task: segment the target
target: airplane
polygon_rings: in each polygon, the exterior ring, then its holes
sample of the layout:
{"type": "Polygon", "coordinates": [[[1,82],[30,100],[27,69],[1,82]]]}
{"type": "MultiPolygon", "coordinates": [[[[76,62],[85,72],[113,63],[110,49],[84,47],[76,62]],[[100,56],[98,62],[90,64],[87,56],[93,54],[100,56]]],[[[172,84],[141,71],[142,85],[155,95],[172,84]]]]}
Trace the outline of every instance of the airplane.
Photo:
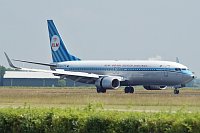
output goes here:
{"type": "Polygon", "coordinates": [[[185,84],[193,80],[195,77],[194,73],[190,71],[187,67],[177,62],[165,61],[136,60],[83,60],[71,54],[67,49],[53,21],[54,20],[47,20],[49,35],[52,57],[53,63],[45,63],[29,61],[21,60],[13,60],[16,61],[35,64],[40,65],[49,66],[51,70],[35,69],[24,68],[20,67],[16,67],[11,61],[6,52],[5,55],[10,66],[13,68],[24,71],[33,71],[38,72],[51,73],[62,78],[68,78],[78,82],[95,85],[97,93],[106,93],[106,90],[111,89],[115,90],[121,86],[125,86],[124,93],[134,93],[135,91],[134,86],[143,86],[147,90],[162,90],[168,87],[174,87],[174,94],[179,94],[179,88],[185,87],[185,84]]]}

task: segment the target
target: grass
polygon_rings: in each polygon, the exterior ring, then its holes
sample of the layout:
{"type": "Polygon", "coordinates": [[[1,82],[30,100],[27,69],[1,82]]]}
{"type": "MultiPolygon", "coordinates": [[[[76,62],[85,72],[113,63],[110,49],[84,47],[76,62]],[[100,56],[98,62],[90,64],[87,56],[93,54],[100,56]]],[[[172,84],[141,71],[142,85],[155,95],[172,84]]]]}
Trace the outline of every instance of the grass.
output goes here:
{"type": "Polygon", "coordinates": [[[54,107],[63,108],[68,107],[83,108],[91,103],[107,110],[132,111],[140,111],[138,112],[144,111],[148,112],[167,111],[175,111],[182,110],[192,112],[198,112],[200,109],[200,89],[181,89],[179,95],[174,95],[172,89],[168,89],[160,91],[148,91],[140,88],[136,88],[136,94],[124,94],[123,89],[115,90],[110,90],[105,94],[97,94],[95,88],[53,88],[49,88],[17,87],[2,87],[0,90],[0,108],[11,107],[21,107],[25,106],[36,107],[54,107]]]}

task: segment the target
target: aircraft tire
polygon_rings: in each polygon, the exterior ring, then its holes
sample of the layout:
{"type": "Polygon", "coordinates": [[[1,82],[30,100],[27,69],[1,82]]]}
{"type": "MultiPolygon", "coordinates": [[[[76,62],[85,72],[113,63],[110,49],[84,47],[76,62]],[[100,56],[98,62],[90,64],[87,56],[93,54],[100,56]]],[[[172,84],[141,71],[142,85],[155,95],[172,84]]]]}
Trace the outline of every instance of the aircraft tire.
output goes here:
{"type": "Polygon", "coordinates": [[[97,93],[106,93],[106,89],[102,88],[98,88],[97,86],[97,93]]]}
{"type": "Polygon", "coordinates": [[[129,93],[129,87],[125,87],[124,91],[125,93],[129,93]]]}
{"type": "Polygon", "coordinates": [[[106,89],[102,88],[101,91],[102,93],[106,93],[106,89]]]}
{"type": "Polygon", "coordinates": [[[130,87],[125,87],[124,92],[127,93],[134,93],[134,88],[129,86],[130,87]]]}
{"type": "Polygon", "coordinates": [[[174,92],[174,94],[179,94],[179,90],[177,89],[175,89],[174,92]]]}
{"type": "Polygon", "coordinates": [[[101,93],[101,89],[100,88],[96,88],[97,92],[97,93],[101,93]]]}
{"type": "Polygon", "coordinates": [[[128,88],[131,89],[129,91],[130,93],[134,93],[134,91],[135,91],[133,87],[128,88]]]}

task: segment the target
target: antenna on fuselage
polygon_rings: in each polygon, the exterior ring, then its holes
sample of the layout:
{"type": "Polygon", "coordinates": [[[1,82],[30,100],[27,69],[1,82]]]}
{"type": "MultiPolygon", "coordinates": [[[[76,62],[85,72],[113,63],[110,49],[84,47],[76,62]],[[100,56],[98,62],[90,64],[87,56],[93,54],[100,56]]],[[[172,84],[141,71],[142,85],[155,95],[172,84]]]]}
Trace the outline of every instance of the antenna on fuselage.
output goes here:
{"type": "Polygon", "coordinates": [[[180,63],[179,59],[180,58],[176,57],[176,63],[180,63]]]}

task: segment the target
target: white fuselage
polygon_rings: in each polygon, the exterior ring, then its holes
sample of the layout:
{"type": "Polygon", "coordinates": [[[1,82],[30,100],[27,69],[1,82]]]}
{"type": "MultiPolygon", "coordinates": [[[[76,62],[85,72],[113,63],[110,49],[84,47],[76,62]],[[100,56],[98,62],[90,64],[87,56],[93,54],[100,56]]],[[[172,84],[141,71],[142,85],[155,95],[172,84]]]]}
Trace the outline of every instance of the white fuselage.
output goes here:
{"type": "MultiPolygon", "coordinates": [[[[173,62],[165,61],[116,61],[110,60],[112,61],[106,60],[108,61],[72,61],[62,62],[58,63],[56,69],[63,69],[66,71],[83,72],[97,74],[101,75],[118,76],[123,77],[125,81],[128,81],[129,86],[130,85],[155,85],[174,86],[184,84],[185,84],[191,81],[194,77],[193,73],[185,66],[181,64],[173,62]]],[[[87,80],[82,79],[80,82],[83,82],[88,83],[87,80]]],[[[126,82],[121,84],[125,86],[127,86],[126,82]]]]}

